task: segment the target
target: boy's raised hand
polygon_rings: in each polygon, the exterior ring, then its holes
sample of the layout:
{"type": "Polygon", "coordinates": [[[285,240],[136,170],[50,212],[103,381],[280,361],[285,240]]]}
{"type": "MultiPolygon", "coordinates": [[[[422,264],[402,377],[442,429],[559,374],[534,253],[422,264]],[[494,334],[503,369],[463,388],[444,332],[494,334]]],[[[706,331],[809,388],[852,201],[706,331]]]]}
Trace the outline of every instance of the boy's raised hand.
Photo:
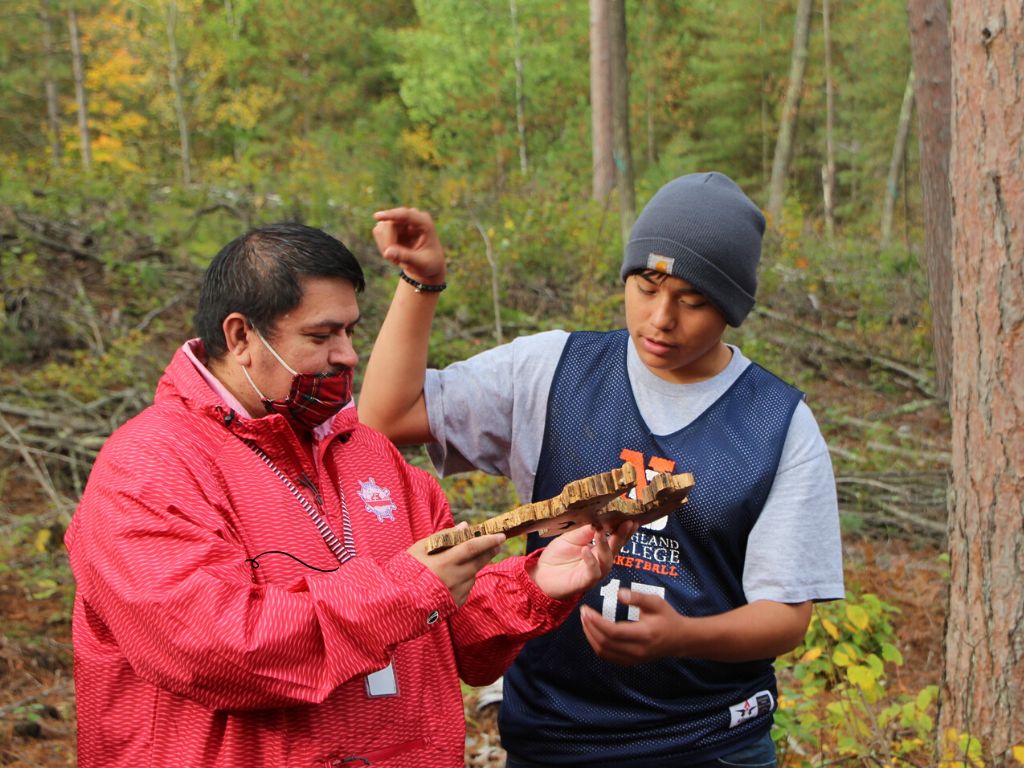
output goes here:
{"type": "Polygon", "coordinates": [[[410,278],[425,284],[439,284],[444,281],[446,269],[444,251],[437,234],[436,227],[429,213],[415,208],[399,207],[374,213],[375,224],[372,235],[382,256],[401,268],[410,278]]]}

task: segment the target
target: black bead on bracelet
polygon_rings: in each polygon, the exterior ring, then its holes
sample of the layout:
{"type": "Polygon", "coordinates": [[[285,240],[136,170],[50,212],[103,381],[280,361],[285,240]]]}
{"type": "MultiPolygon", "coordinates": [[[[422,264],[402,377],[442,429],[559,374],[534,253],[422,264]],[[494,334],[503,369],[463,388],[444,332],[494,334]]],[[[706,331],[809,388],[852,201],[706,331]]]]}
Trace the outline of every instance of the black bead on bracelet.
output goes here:
{"type": "Polygon", "coordinates": [[[400,278],[412,286],[413,286],[416,292],[439,293],[446,289],[448,283],[442,282],[439,284],[424,284],[408,276],[404,271],[400,271],[400,278]]]}

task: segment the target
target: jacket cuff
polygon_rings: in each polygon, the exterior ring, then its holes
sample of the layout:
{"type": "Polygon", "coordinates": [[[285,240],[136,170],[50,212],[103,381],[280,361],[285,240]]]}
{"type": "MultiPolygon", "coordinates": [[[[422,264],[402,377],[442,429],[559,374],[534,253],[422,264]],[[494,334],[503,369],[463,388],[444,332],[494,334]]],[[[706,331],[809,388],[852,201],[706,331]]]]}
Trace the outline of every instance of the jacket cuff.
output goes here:
{"type": "Polygon", "coordinates": [[[422,563],[407,552],[402,551],[385,563],[384,569],[395,583],[405,585],[403,592],[407,599],[407,607],[413,615],[412,636],[417,636],[429,630],[435,625],[449,618],[458,609],[451,594],[441,579],[422,563]],[[420,631],[416,631],[416,626],[420,626],[420,631]]]}
{"type": "Polygon", "coordinates": [[[502,570],[506,567],[514,578],[517,586],[528,596],[529,619],[537,623],[538,627],[543,627],[542,633],[557,626],[577,607],[583,595],[582,592],[563,600],[550,597],[531,578],[530,573],[536,566],[543,551],[541,548],[528,555],[508,558],[496,564],[496,568],[502,570]]]}

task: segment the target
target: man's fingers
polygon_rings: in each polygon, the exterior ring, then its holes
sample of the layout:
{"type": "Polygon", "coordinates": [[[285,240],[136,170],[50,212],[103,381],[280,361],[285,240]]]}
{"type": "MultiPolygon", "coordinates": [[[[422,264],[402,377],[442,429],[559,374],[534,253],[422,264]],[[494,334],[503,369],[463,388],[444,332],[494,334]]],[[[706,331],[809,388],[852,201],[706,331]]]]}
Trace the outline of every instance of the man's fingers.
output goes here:
{"type": "Polygon", "coordinates": [[[562,534],[565,540],[577,546],[588,544],[598,536],[599,532],[591,525],[583,525],[569,530],[562,534]]]}
{"type": "MultiPolygon", "coordinates": [[[[596,580],[600,579],[603,574],[601,553],[593,551],[602,545],[596,544],[593,548],[583,548],[580,552],[580,557],[584,565],[588,571],[591,579],[596,580]]],[[[610,556],[606,553],[605,557],[603,558],[604,562],[610,562],[610,556]]]]}
{"type": "Polygon", "coordinates": [[[472,538],[451,548],[448,552],[454,563],[467,563],[479,559],[490,560],[499,550],[506,537],[504,533],[499,533],[479,536],[472,538]]]}
{"type": "Polygon", "coordinates": [[[400,242],[401,234],[396,223],[392,221],[380,221],[374,226],[372,233],[378,249],[382,256],[396,265],[400,265],[403,259],[409,256],[409,249],[400,242]]]}
{"type": "Polygon", "coordinates": [[[638,530],[639,526],[637,522],[632,520],[624,520],[615,528],[607,538],[609,546],[613,553],[617,553],[621,548],[633,535],[638,530]]]}

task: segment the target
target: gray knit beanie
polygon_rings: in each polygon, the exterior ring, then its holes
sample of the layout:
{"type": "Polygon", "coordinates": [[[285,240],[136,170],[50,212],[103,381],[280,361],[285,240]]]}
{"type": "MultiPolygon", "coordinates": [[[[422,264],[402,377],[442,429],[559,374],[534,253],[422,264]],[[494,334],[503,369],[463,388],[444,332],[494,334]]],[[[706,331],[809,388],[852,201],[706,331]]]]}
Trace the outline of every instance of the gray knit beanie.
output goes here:
{"type": "Polygon", "coordinates": [[[632,272],[648,269],[664,272],[689,282],[720,310],[730,326],[739,326],[754,305],[762,236],[765,229],[765,218],[759,209],[729,177],[717,172],[705,172],[682,176],[664,185],[645,206],[631,231],[620,273],[623,280],[632,272]]]}

